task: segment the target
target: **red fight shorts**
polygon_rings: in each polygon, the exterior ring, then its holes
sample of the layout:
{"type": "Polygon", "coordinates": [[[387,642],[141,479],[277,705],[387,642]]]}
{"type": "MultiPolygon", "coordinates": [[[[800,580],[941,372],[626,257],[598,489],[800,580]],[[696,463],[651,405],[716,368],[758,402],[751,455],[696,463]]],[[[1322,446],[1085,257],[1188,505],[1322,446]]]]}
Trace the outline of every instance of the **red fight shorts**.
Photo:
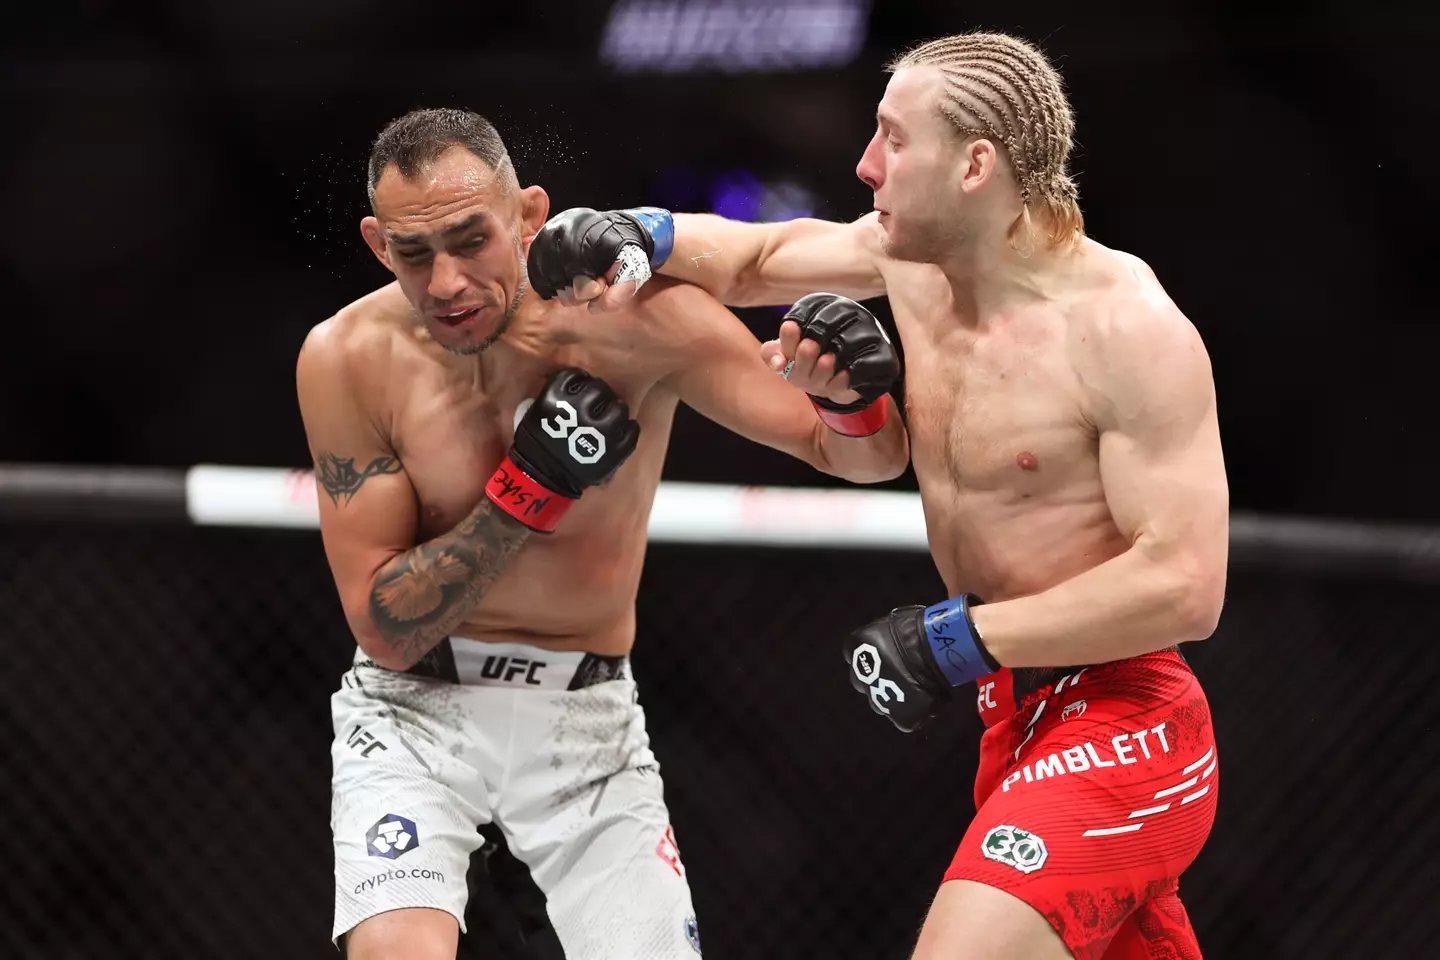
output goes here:
{"type": "Polygon", "coordinates": [[[1004,669],[979,681],[979,710],[985,724],[975,796],[978,811],[944,878],[976,881],[1011,893],[1045,916],[1078,960],[1140,960],[1144,958],[1200,958],[1199,944],[1177,893],[1179,876],[1198,855],[1212,828],[1217,803],[1218,765],[1208,704],[1197,679],[1177,652],[1168,651],[1076,670],[1024,693],[1023,672],[1004,669]]]}

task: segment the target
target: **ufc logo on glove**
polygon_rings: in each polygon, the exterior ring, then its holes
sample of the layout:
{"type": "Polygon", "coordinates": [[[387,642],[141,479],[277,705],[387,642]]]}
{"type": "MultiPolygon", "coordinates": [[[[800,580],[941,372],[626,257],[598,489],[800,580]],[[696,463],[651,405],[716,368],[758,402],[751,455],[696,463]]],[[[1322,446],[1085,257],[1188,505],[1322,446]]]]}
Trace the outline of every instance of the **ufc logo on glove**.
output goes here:
{"type": "Polygon", "coordinates": [[[852,668],[857,678],[869,688],[869,695],[876,710],[888,715],[891,711],[881,703],[890,700],[892,694],[897,702],[904,702],[905,694],[898,685],[889,679],[880,677],[880,660],[878,651],[873,645],[866,643],[857,647],[852,656],[852,668]]]}
{"type": "Polygon", "coordinates": [[[604,484],[636,448],[641,427],[629,414],[628,406],[608,385],[577,367],[556,370],[537,397],[519,402],[515,414],[515,438],[509,453],[486,485],[486,495],[495,505],[532,530],[545,534],[553,531],[566,511],[577,502],[586,489],[604,484]]]}
{"type": "Polygon", "coordinates": [[[554,424],[549,418],[540,420],[541,428],[550,436],[556,439],[568,439],[569,454],[576,462],[584,464],[593,464],[603,456],[606,450],[604,437],[595,427],[589,426],[578,427],[578,414],[572,405],[562,400],[555,403],[559,414],[554,419],[554,424]]]}

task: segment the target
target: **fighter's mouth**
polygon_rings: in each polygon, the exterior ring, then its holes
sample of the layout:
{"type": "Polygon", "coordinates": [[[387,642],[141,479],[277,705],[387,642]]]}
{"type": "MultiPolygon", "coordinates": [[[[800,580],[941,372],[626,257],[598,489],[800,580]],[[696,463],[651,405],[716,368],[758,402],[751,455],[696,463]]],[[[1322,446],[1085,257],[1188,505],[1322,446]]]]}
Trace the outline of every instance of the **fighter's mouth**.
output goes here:
{"type": "Polygon", "coordinates": [[[458,326],[475,317],[483,307],[472,308],[437,314],[437,319],[443,323],[450,326],[458,326]]]}

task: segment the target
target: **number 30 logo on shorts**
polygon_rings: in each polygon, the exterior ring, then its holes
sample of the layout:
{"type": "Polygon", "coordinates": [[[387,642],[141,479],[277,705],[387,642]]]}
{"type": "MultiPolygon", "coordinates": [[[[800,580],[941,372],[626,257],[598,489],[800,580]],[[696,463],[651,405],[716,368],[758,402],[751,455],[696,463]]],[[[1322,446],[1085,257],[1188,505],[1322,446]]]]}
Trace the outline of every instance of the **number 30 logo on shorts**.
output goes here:
{"type": "Polygon", "coordinates": [[[905,698],[903,690],[891,680],[880,677],[880,660],[878,650],[874,645],[867,643],[857,647],[852,655],[852,668],[857,678],[864,684],[868,685],[873,706],[882,713],[889,715],[890,711],[881,701],[890,701],[892,693],[896,702],[904,702],[905,698]]]}
{"type": "Polygon", "coordinates": [[[1012,825],[998,825],[989,831],[982,842],[982,853],[987,858],[1013,867],[1022,873],[1029,874],[1041,869],[1048,858],[1048,851],[1043,840],[1032,833],[1012,825]]]}
{"type": "Polygon", "coordinates": [[[595,427],[590,426],[578,427],[578,414],[571,404],[562,400],[555,404],[561,414],[554,419],[553,425],[549,418],[540,420],[541,428],[551,437],[557,439],[567,439],[570,456],[577,462],[588,465],[597,462],[604,454],[606,449],[605,438],[595,427]]]}

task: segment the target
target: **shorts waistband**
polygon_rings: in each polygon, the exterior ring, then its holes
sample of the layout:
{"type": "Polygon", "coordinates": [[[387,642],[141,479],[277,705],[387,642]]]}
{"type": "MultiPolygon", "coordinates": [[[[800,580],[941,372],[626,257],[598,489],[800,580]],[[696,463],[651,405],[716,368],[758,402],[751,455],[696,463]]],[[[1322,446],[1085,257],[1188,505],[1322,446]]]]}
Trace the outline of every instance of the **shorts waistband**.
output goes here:
{"type": "MultiPolygon", "coordinates": [[[[1013,683],[1014,697],[1017,704],[1027,697],[1061,680],[1069,675],[1098,666],[1098,664],[1081,664],[1072,666],[1053,668],[1049,667],[1035,668],[1011,668],[1013,683]]],[[[1130,659],[1138,660],[1145,656],[1152,657],[1163,654],[1174,654],[1185,664],[1185,659],[1178,646],[1170,646],[1146,655],[1130,659]]]]}
{"type": "MultiPolygon", "coordinates": [[[[628,656],[605,656],[583,651],[555,651],[520,643],[500,643],[452,637],[445,639],[403,674],[410,676],[472,686],[504,687],[520,690],[576,690],[618,679],[630,679],[628,656]]],[[[357,648],[354,665],[382,669],[357,648]]]]}
{"type": "Polygon", "coordinates": [[[1063,668],[1012,668],[1011,673],[1013,684],[1014,697],[1017,703],[1042,688],[1052,685],[1067,675],[1094,665],[1079,665],[1063,668]]]}

